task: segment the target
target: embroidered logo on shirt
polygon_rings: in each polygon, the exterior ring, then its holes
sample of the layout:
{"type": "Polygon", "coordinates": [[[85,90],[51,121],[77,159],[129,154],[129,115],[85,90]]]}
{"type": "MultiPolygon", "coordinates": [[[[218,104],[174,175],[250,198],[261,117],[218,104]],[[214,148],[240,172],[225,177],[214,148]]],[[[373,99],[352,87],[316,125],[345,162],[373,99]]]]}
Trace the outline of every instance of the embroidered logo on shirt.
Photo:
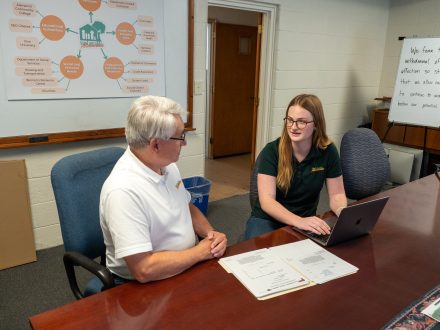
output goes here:
{"type": "Polygon", "coordinates": [[[322,167],[312,167],[311,172],[315,172],[324,171],[324,167],[320,166],[322,167]]]}
{"type": "Polygon", "coordinates": [[[180,189],[179,188],[182,183],[182,181],[180,180],[176,183],[175,187],[176,185],[176,189],[180,189]]]}

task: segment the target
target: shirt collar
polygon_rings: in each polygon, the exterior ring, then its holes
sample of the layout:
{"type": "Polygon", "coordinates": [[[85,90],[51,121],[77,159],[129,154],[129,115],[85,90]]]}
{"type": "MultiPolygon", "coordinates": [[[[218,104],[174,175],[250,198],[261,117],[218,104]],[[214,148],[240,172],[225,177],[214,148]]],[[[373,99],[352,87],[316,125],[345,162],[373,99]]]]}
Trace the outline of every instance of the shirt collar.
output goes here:
{"type": "Polygon", "coordinates": [[[306,158],[306,159],[310,159],[315,158],[320,156],[321,152],[319,148],[312,146],[312,147],[309,153],[306,158]]]}
{"type": "MultiPolygon", "coordinates": [[[[306,163],[310,161],[311,159],[319,157],[321,152],[320,149],[313,146],[312,146],[308,154],[301,163],[306,163]]],[[[300,164],[295,157],[296,156],[293,156],[295,165],[296,165],[300,164]]]]}
{"type": "Polygon", "coordinates": [[[156,183],[163,182],[165,181],[168,174],[167,166],[161,169],[162,175],[159,174],[154,171],[139,160],[136,156],[130,149],[128,146],[127,150],[127,154],[138,170],[142,172],[152,181],[156,183]]]}

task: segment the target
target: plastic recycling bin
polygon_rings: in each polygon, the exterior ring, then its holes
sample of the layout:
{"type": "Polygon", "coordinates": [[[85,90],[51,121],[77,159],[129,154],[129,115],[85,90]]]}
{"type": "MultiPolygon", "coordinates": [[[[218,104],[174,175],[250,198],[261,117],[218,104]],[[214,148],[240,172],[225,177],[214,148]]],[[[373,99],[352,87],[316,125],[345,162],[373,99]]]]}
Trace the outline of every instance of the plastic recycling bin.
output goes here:
{"type": "Polygon", "coordinates": [[[211,186],[211,181],[203,177],[197,176],[192,177],[183,178],[183,183],[186,189],[190,192],[191,196],[191,201],[206,217],[208,206],[209,193],[211,186]]]}

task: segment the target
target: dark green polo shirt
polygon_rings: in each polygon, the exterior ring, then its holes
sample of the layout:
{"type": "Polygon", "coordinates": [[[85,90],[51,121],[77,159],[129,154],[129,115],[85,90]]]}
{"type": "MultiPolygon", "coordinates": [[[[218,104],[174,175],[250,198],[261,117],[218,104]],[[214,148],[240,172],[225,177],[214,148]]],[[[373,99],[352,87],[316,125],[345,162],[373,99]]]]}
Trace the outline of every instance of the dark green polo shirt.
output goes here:
{"type": "MultiPolygon", "coordinates": [[[[299,162],[295,159],[292,160],[294,164],[294,175],[292,179],[290,188],[287,195],[277,187],[276,192],[276,200],[293,213],[302,217],[315,215],[319,199],[320,192],[325,182],[326,178],[334,178],[342,175],[342,173],[338,151],[333,143],[323,149],[313,147],[309,153],[303,161],[299,162]]],[[[260,153],[260,163],[258,173],[265,174],[276,177],[277,175],[278,157],[279,159],[278,148],[280,137],[278,139],[267,144],[260,153]]],[[[252,216],[260,218],[274,220],[262,210],[258,198],[252,212],[252,216]]]]}

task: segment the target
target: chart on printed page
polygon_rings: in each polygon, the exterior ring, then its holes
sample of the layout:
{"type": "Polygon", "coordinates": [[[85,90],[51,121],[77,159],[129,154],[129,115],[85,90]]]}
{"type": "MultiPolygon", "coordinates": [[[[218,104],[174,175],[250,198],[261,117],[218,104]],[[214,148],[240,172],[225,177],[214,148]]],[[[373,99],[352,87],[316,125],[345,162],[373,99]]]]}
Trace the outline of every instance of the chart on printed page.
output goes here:
{"type": "Polygon", "coordinates": [[[7,95],[9,100],[76,98],[132,97],[148,94],[165,95],[164,56],[164,24],[163,1],[151,0],[53,0],[17,1],[1,0],[0,5],[2,54],[3,60],[3,74],[7,83],[7,95]]]}

